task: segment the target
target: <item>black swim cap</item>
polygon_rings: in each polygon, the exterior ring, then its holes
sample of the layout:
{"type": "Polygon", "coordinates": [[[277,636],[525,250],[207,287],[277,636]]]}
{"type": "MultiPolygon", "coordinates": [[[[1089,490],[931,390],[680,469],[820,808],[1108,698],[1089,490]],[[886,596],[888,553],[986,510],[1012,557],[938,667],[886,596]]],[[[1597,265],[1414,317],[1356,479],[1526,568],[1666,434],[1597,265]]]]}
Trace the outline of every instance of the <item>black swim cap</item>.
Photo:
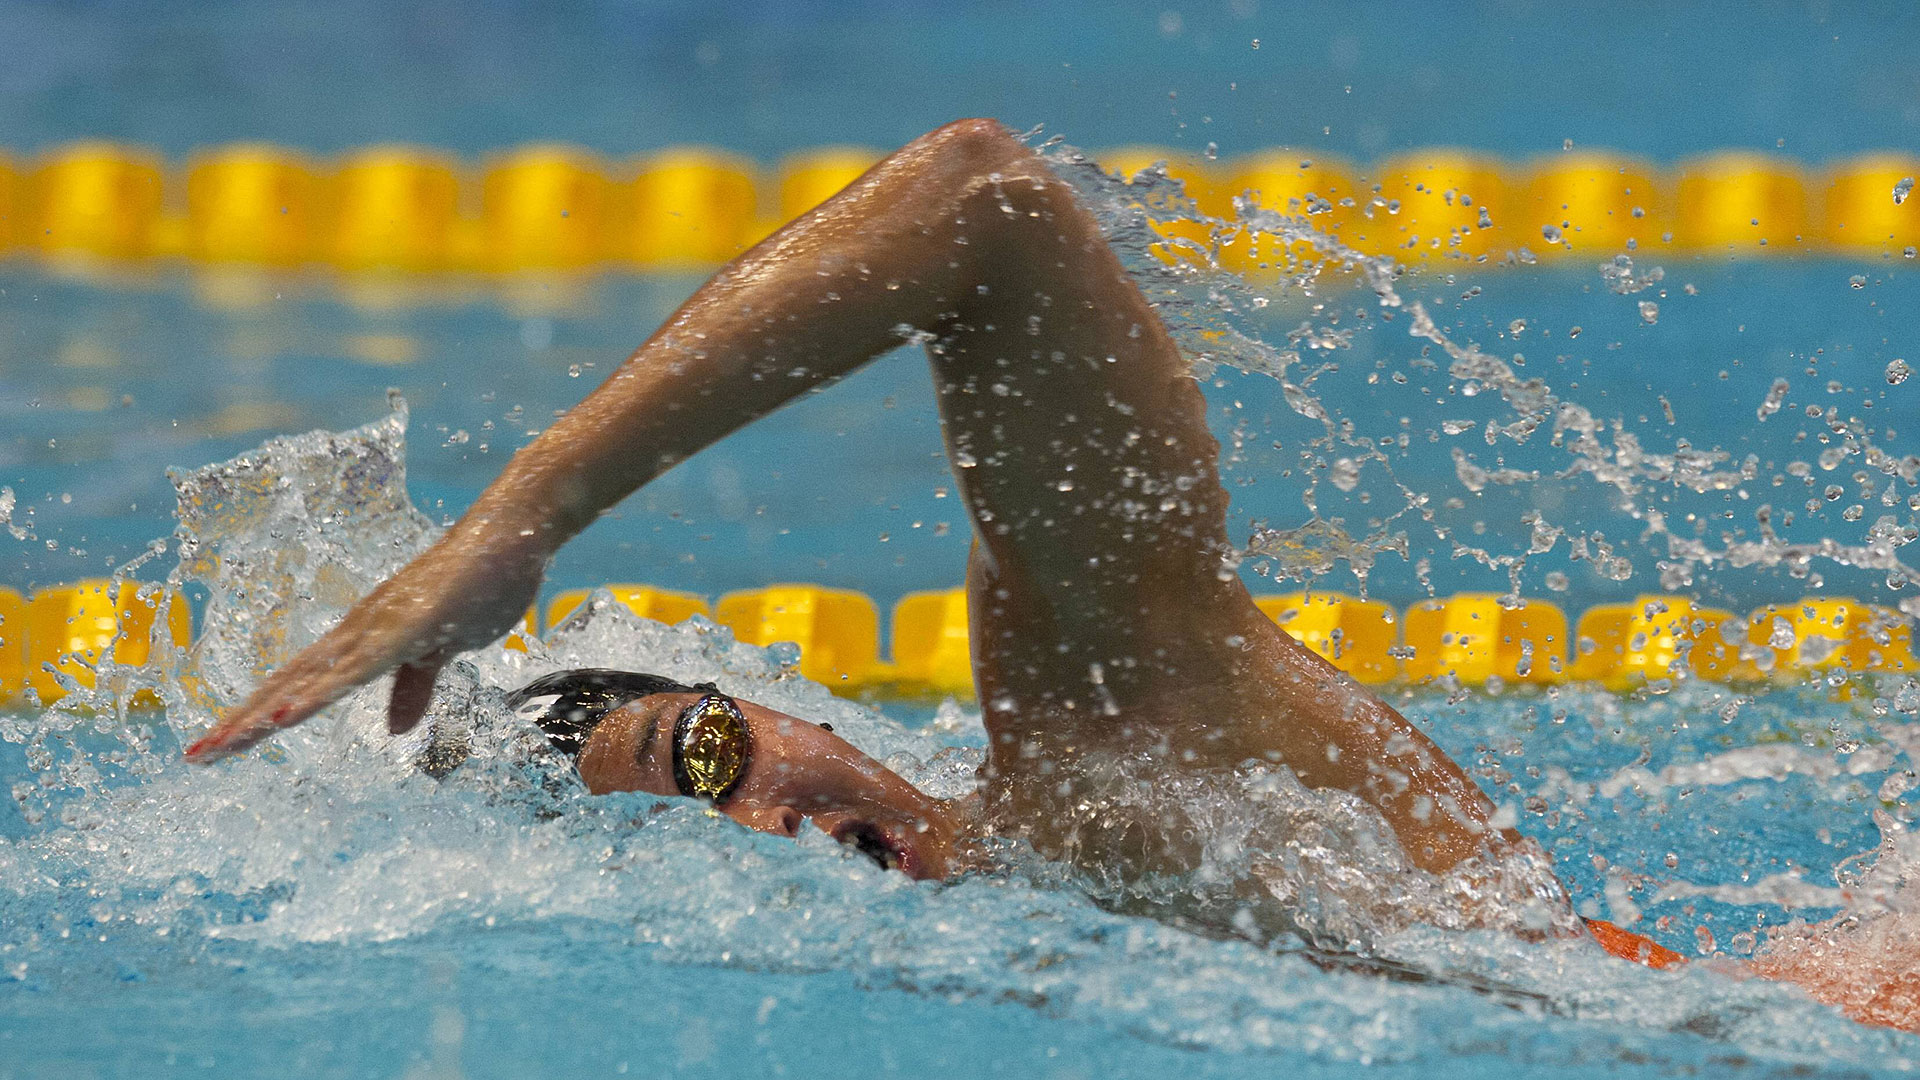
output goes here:
{"type": "Polygon", "coordinates": [[[543,730],[553,747],[571,757],[578,757],[594,729],[609,712],[637,699],[658,693],[692,693],[703,689],[662,676],[609,669],[573,669],[548,674],[510,693],[506,700],[508,707],[543,730]]]}

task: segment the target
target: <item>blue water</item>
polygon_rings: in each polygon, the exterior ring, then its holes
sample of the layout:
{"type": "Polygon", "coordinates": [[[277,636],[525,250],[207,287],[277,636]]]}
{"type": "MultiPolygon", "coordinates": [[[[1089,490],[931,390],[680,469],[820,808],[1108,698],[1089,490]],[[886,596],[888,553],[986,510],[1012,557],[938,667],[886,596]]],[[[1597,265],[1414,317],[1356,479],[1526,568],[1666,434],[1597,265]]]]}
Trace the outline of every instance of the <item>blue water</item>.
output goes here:
{"type": "MultiPolygon", "coordinates": [[[[448,299],[384,311],[355,304],[324,279],[268,279],[268,300],[239,310],[206,301],[207,284],[184,271],[158,274],[137,289],[65,280],[22,266],[0,274],[0,483],[13,488],[38,539],[10,546],[3,580],[17,589],[107,573],[170,532],[173,502],[164,467],[191,468],[227,457],[274,433],[349,428],[386,412],[386,390],[399,389],[413,412],[411,471],[416,502],[436,518],[459,513],[528,435],[588,392],[698,283],[692,279],[604,279],[526,302],[476,284],[448,299]]],[[[1912,382],[1893,388],[1883,376],[1890,359],[1920,357],[1920,265],[1842,261],[1738,262],[1660,258],[1640,258],[1668,272],[1660,287],[1624,297],[1607,290],[1595,265],[1413,278],[1404,290],[1456,338],[1526,362],[1520,369],[1637,437],[1649,451],[1690,445],[1757,457],[1766,477],[1819,454],[1824,423],[1804,410],[1833,407],[1883,433],[1890,452],[1909,445],[1912,382]],[[1781,411],[1762,424],[1755,413],[1776,378],[1792,384],[1781,411]],[[1645,325],[1637,303],[1662,292],[1658,324],[1645,325]]],[[[635,580],[712,595],[775,581],[808,581],[866,591],[886,607],[908,590],[953,587],[963,575],[968,529],[954,497],[922,355],[910,348],[721,442],[640,493],[560,554],[549,590],[635,580]],[[857,489],[832,480],[858,474],[857,489]]],[[[1543,439],[1488,447],[1479,430],[1503,410],[1493,395],[1462,399],[1460,382],[1422,357],[1436,350],[1373,313],[1347,318],[1349,348],[1307,356],[1317,390],[1367,437],[1413,436],[1407,448],[1388,447],[1394,476],[1415,491],[1438,493],[1432,510],[1450,537],[1407,517],[1408,557],[1384,556],[1369,582],[1374,593],[1401,606],[1435,592],[1508,588],[1508,575],[1454,555],[1453,535],[1493,550],[1526,545],[1522,513],[1538,509],[1556,525],[1613,536],[1636,571],[1618,582],[1554,556],[1527,568],[1520,589],[1577,608],[1655,591],[1664,544],[1632,541],[1645,526],[1585,476],[1556,477],[1570,462],[1543,439]],[[1455,477],[1455,448],[1481,466],[1538,469],[1539,483],[1467,493],[1455,477]],[[1471,431],[1428,439],[1444,421],[1473,421],[1471,431]],[[1569,575],[1564,592],[1545,586],[1548,571],[1569,575]]],[[[1322,430],[1290,409],[1273,379],[1224,369],[1209,386],[1239,540],[1255,521],[1289,527],[1303,523],[1301,445],[1322,430]]],[[[1696,584],[1702,599],[1740,611],[1805,595],[1808,584],[1774,570],[1711,574],[1696,584]]],[[[1386,478],[1373,472],[1350,499],[1320,484],[1322,514],[1345,517],[1353,533],[1401,505],[1386,478]]],[[[1840,518],[1851,498],[1774,525],[1790,540],[1860,532],[1840,518]]],[[[1798,477],[1782,492],[1762,485],[1726,526],[1752,536],[1752,508],[1765,501],[1795,510],[1808,489],[1798,477]]],[[[1323,298],[1282,297],[1258,326],[1280,340],[1323,298]]],[[[1722,494],[1664,494],[1673,518],[1724,511],[1722,494]]],[[[1828,591],[1872,596],[1877,575],[1828,566],[1828,591]]],[[[1372,307],[1356,289],[1335,286],[1325,299],[1337,309],[1372,307]]],[[[1320,583],[1350,592],[1359,584],[1341,568],[1320,583]]],[[[1257,592],[1297,587],[1263,579],[1246,568],[1257,592]]]]}
{"type": "MultiPolygon", "coordinates": [[[[59,711],[0,713],[0,1004],[0,1078],[55,1076],[996,1075],[1025,1076],[1900,1075],[1920,1064],[1920,1039],[1858,1026],[1788,988],[1700,970],[1654,974],[1578,948],[1414,934],[1392,946],[1426,981],[1314,966],[1295,951],[1103,912],[1054,870],[1025,863],[944,887],[885,877],[824,842],[778,843],[652,800],[549,798],[505,760],[432,784],[393,765],[371,691],[254,761],[189,772],[174,753],[209,715],[174,678],[167,717],[125,716],[82,694],[59,711]]],[[[321,151],[398,138],[474,153],[520,141],[565,139],[613,153],[708,141],[763,158],[830,141],[890,146],[958,114],[992,114],[1097,147],[1144,142],[1233,154],[1283,144],[1366,159],[1414,145],[1460,144],[1518,158],[1576,143],[1672,160],[1726,145],[1816,160],[1914,141],[1920,97],[1906,52],[1920,19],[1906,6],[1566,10],[1564,5],[1377,4],[1355,9],[1240,0],[1208,5],[793,4],[751,13],[713,5],[0,5],[0,145],[25,150],[84,136],[126,138],[178,154],[207,143],[262,137],[321,151]]],[[[1383,555],[1366,586],[1391,603],[1510,581],[1459,550],[1525,551],[1528,512],[1617,546],[1632,575],[1604,577],[1559,545],[1518,572],[1521,591],[1578,608],[1659,589],[1666,538],[1646,535],[1651,507],[1682,537],[1753,539],[1761,502],[1787,539],[1858,542],[1877,516],[1913,517],[1864,493],[1857,458],[1823,469],[1830,406],[1896,456],[1911,453],[1914,382],[1889,386],[1887,362],[1920,357],[1920,267],[1899,261],[1697,261],[1636,252],[1667,275],[1653,291],[1617,296],[1592,265],[1410,277],[1399,285],[1456,342],[1476,342],[1660,453],[1686,442],[1758,461],[1747,501],[1653,484],[1627,509],[1540,434],[1523,446],[1480,435],[1511,412],[1449,375],[1437,349],[1347,285],[1283,296],[1246,326],[1272,342],[1337,315],[1353,338],[1291,370],[1386,455],[1343,492],[1305,452],[1323,428],[1289,407],[1273,379],[1223,368],[1206,384],[1234,501],[1233,536],[1304,522],[1303,490],[1356,533],[1406,531],[1407,555],[1383,555]],[[1469,490],[1454,450],[1479,467],[1541,470],[1539,481],[1469,490]],[[1791,384],[1780,412],[1755,415],[1778,378],[1791,384]],[[1396,484],[1430,497],[1405,514],[1396,484]]],[[[63,278],[18,261],[0,266],[0,473],[30,539],[0,535],[0,584],[28,588],[119,568],[173,530],[167,466],[194,470],[293,431],[350,428],[387,415],[390,387],[409,403],[408,490],[431,521],[459,512],[529,432],[580,397],[696,285],[692,278],[624,279],[523,288],[445,281],[399,305],[320,277],[265,278],[243,290],[176,268],[107,280],[63,278]]],[[[1625,698],[1590,692],[1394,696],[1543,845],[1583,914],[1624,920],[1684,953],[1748,951],[1742,933],[1836,911],[1835,868],[1910,820],[1905,680],[1732,695],[1713,686],[1625,698]]],[[[549,589],[633,579],[710,594],[784,579],[860,588],[882,601],[960,580],[966,544],[919,356],[906,350],[690,460],[581,537],[555,564],[549,589]]],[[[887,705],[883,719],[778,675],[776,660],[710,633],[634,627],[613,615],[552,660],[674,665],[838,727],[924,784],[951,782],[933,755],[980,744],[967,713],[887,705]]],[[[1683,589],[1734,610],[1823,590],[1897,601],[1883,574],[1816,563],[1821,580],[1719,565],[1683,589]]],[[[518,660],[493,655],[465,687],[511,686],[518,660]]],[[[1321,584],[1360,586],[1340,565],[1321,584]]]]}
{"type": "Polygon", "coordinates": [[[1460,145],[1521,157],[1560,151],[1565,140],[1671,160],[1723,146],[1782,152],[1814,161],[1913,144],[1920,108],[1908,43],[1920,34],[1920,14],[1901,2],[1619,5],[1428,0],[1351,5],[1288,0],[1122,3],[1068,0],[1041,5],[817,0],[742,6],[669,0],[646,3],[429,2],[229,3],[157,7],[139,0],[81,6],[12,0],[1,6],[0,145],[27,149],[84,135],[131,139],[179,154],[205,143],[261,137],[326,152],[379,140],[409,140],[474,152],[523,141],[564,140],[619,154],[675,143],[714,143],[764,158],[829,142],[893,146],[958,115],[991,115],[1023,128],[1039,122],[1087,147],[1143,142],[1240,153],[1281,144],[1363,160],[1410,146],[1460,145]]]}

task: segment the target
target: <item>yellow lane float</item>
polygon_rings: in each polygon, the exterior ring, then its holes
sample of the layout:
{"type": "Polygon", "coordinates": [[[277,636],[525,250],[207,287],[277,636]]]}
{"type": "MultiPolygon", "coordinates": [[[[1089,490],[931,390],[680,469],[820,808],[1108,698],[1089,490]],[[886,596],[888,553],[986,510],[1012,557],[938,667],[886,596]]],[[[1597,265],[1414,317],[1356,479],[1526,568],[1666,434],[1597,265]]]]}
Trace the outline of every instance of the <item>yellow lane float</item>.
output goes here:
{"type": "Polygon", "coordinates": [[[84,142],[60,148],[43,157],[29,184],[29,212],[25,242],[49,257],[134,260],[152,257],[160,253],[163,176],[160,158],[149,151],[102,142],[84,142]]]}
{"type": "Polygon", "coordinates": [[[144,666],[152,657],[152,646],[155,636],[176,646],[185,646],[191,637],[190,611],[183,597],[150,585],[104,580],[92,580],[35,591],[24,612],[26,682],[44,703],[51,703],[66,694],[54,672],[84,687],[94,686],[97,667],[108,661],[128,666],[144,666]]]}
{"type": "Polygon", "coordinates": [[[1808,249],[1810,221],[1805,186],[1797,166],[1789,161],[1749,152],[1727,152],[1692,159],[1680,165],[1672,230],[1674,247],[1692,252],[1749,254],[1762,249],[1791,253],[1808,249]]]}
{"type": "Polygon", "coordinates": [[[1364,684],[1376,685],[1394,681],[1400,676],[1399,665],[1393,654],[1399,628],[1396,613],[1385,604],[1328,592],[1316,592],[1255,597],[1256,606],[1291,636],[1364,684]]]}
{"type": "Polygon", "coordinates": [[[461,181],[458,163],[444,154],[417,148],[391,146],[370,148],[346,156],[328,185],[333,212],[331,259],[345,269],[404,272],[437,271],[451,268],[464,261],[460,195],[461,181]]]}
{"type": "Polygon", "coordinates": [[[24,215],[24,199],[19,170],[9,157],[0,153],[0,259],[7,257],[24,238],[25,228],[22,219],[24,215]]]}
{"type": "Polygon", "coordinates": [[[1916,669],[1911,647],[1911,625],[1899,612],[1843,597],[1808,597],[1796,602],[1770,605],[1753,611],[1748,623],[1748,642],[1771,652],[1773,679],[1793,682],[1809,673],[1837,669],[1849,672],[1902,672],[1916,669]]]}
{"type": "MultiPolygon", "coordinates": [[[[1231,199],[1242,195],[1263,209],[1304,220],[1313,231],[1347,242],[1349,229],[1372,191],[1359,185],[1352,167],[1338,160],[1295,152],[1272,151],[1243,158],[1236,162],[1221,187],[1227,204],[1219,216],[1231,219],[1231,199]]],[[[1242,273],[1289,272],[1300,260],[1319,261],[1324,255],[1308,241],[1288,241],[1272,233],[1255,233],[1242,236],[1221,252],[1221,264],[1242,273]]]]}
{"type": "Polygon", "coordinates": [[[1390,158],[1369,173],[1374,182],[1361,206],[1361,216],[1351,227],[1358,249],[1403,260],[1476,259],[1509,250],[1519,239],[1516,228],[1522,217],[1495,160],[1464,150],[1436,149],[1390,158]]]}
{"type": "Polygon", "coordinates": [[[320,184],[314,166],[292,150],[261,144],[243,144],[221,147],[195,157],[188,166],[187,180],[186,250],[190,256],[205,261],[291,266],[314,258],[322,232],[320,184]]]}
{"type": "Polygon", "coordinates": [[[564,146],[533,145],[518,148],[490,162],[482,182],[480,265],[491,272],[580,270],[601,262],[609,221],[610,192],[602,164],[588,152],[564,146]]]}
{"type": "Polygon", "coordinates": [[[1641,595],[1629,604],[1601,605],[1584,612],[1578,623],[1575,656],[1570,676],[1575,680],[1597,682],[1616,692],[1691,677],[1723,682],[1732,680],[1741,669],[1739,642],[1724,638],[1721,627],[1734,617],[1731,612],[1705,607],[1681,596],[1641,595]]]}
{"type": "Polygon", "coordinates": [[[1514,242],[1544,257],[1579,256],[1610,256],[1633,248],[1643,249],[1662,240],[1664,210],[1653,182],[1653,169],[1645,164],[1612,155],[1590,152],[1556,155],[1537,164],[1526,178],[1525,216],[1515,219],[1514,242]]]}
{"type": "Polygon", "coordinates": [[[860,592],[800,584],[788,584],[734,592],[721,597],[714,609],[714,620],[732,628],[738,640],[760,646],[789,641],[801,647],[800,672],[808,678],[836,689],[860,686],[879,662],[879,617],[876,603],[860,592]]]}
{"type": "Polygon", "coordinates": [[[665,150],[642,159],[632,180],[614,187],[615,221],[608,253],[611,258],[643,270],[698,271],[734,258],[757,240],[756,172],[751,162],[723,152],[699,148],[665,150]]]}
{"type": "Polygon", "coordinates": [[[1901,256],[1920,249],[1920,199],[1910,191],[1899,203],[1893,199],[1897,184],[1920,182],[1920,158],[1909,154],[1875,154],[1849,160],[1829,170],[1825,176],[1824,223],[1821,239],[1832,251],[1872,256],[1901,256]]]}
{"type": "Polygon", "coordinates": [[[970,698],[974,693],[970,629],[966,589],[952,589],[908,594],[895,605],[892,621],[892,682],[926,693],[970,698]]]}
{"type": "Polygon", "coordinates": [[[26,639],[26,620],[27,602],[20,593],[10,588],[0,587],[0,703],[6,702],[19,694],[26,685],[27,662],[26,639]]]}
{"type": "Polygon", "coordinates": [[[881,159],[882,153],[871,149],[852,147],[826,147],[792,155],[782,162],[778,178],[775,224],[783,224],[811,210],[836,194],[881,159]]]}
{"type": "MultiPolygon", "coordinates": [[[[348,270],[396,273],[574,271],[610,265],[647,270],[708,270],[833,195],[881,157],[874,149],[827,147],[793,154],[764,183],[754,163],[707,147],[664,148],[615,170],[587,150],[545,145],[515,147],[489,157],[476,186],[458,159],[431,149],[380,145],[347,152],[329,169],[295,150],[255,144],[216,147],[189,156],[183,177],[169,178],[159,154],[96,140],[42,154],[31,169],[0,154],[0,255],[19,247],[56,259],[140,260],[183,254],[206,262],[282,266],[318,259],[348,270]]],[[[1894,202],[1895,185],[1920,175],[1920,161],[1909,150],[1868,154],[1826,169],[1809,183],[1795,162],[1744,151],[1713,152],[1664,170],[1605,151],[1567,152],[1525,165],[1458,149],[1415,150],[1363,168],[1282,147],[1217,162],[1174,148],[1130,145],[1097,156],[1101,166],[1127,180],[1159,161],[1207,216],[1231,221],[1236,195],[1297,218],[1361,251],[1415,262],[1443,258],[1498,265],[1523,247],[1543,259],[1610,255],[1660,245],[1686,253],[1741,257],[1829,252],[1884,259],[1920,247],[1920,198],[1894,202]]],[[[1258,277],[1284,271],[1311,246],[1259,235],[1221,236],[1220,263],[1258,277]]],[[[1154,249],[1161,258],[1197,261],[1216,238],[1202,222],[1175,218],[1154,225],[1167,241],[1154,249]]]]}
{"type": "Polygon", "coordinates": [[[1406,611],[1404,661],[1408,681],[1423,682],[1450,677],[1466,685],[1481,685],[1495,679],[1507,684],[1559,682],[1566,678],[1567,618],[1555,605],[1540,599],[1523,599],[1510,608],[1504,598],[1494,593],[1466,593],[1417,603],[1406,611]]]}

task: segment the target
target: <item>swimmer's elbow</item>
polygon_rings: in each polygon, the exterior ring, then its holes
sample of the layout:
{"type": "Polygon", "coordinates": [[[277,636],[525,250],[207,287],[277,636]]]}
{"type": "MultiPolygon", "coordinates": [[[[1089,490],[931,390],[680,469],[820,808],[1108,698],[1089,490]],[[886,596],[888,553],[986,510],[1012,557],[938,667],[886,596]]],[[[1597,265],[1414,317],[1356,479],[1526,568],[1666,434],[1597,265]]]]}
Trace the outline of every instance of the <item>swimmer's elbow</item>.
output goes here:
{"type": "Polygon", "coordinates": [[[962,164],[970,174],[979,175],[1004,170],[1008,165],[1032,157],[1032,151],[1006,127],[996,120],[985,118],[968,118],[951,122],[921,137],[916,144],[945,158],[962,164]]]}

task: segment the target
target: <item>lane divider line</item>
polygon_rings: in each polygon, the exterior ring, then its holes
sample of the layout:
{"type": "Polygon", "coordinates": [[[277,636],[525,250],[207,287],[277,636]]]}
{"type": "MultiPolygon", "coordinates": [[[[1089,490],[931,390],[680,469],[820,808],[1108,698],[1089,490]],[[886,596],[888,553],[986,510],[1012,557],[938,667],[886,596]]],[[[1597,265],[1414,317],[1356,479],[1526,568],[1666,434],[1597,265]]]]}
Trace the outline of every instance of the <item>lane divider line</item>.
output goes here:
{"type": "MultiPolygon", "coordinates": [[[[1838,686],[1850,675],[1920,671],[1912,647],[1912,621],[1896,610],[1844,597],[1818,596],[1756,608],[1743,617],[1680,596],[1647,594],[1628,603],[1593,606],[1573,621],[1551,601],[1472,592],[1417,602],[1402,613],[1381,602],[1318,590],[1255,598],[1260,609],[1304,645],[1365,685],[1512,687],[1588,682],[1616,692],[1661,691],[1689,678],[1738,685],[1789,685],[1825,677],[1838,686]]],[[[800,673],[842,694],[888,699],[972,697],[971,631],[963,588],[908,593],[892,609],[889,659],[882,656],[880,607],[860,591],[796,583],[730,592],[713,603],[696,594],[639,584],[604,585],[605,599],[640,617],[674,624],[698,614],[730,628],[740,641],[758,645],[793,642],[800,673]]],[[[0,704],[27,696],[49,705],[65,694],[63,679],[90,688],[102,663],[141,667],[193,640],[186,599],[153,585],[92,578],[23,594],[0,586],[0,704]]],[[[529,641],[576,618],[598,590],[573,589],[552,596],[543,615],[532,609],[504,646],[525,651],[529,641]]]]}
{"type": "MultiPolygon", "coordinates": [[[[0,153],[0,258],[13,251],[58,265],[185,258],[201,263],[276,268],[319,264],[357,275],[492,274],[700,271],[720,264],[843,187],[882,156],[880,150],[834,146],[795,153],[769,168],[717,149],[675,146],[623,161],[565,145],[533,144],[490,153],[476,164],[432,148],[377,144],[322,160],[298,150],[254,142],[208,147],[176,166],[149,148],[87,140],[29,156],[0,153]]],[[[1455,147],[1414,150],[1365,168],[1333,158],[1280,149],[1214,162],[1173,148],[1134,146],[1095,155],[1124,178],[1161,163],[1204,212],[1231,219],[1236,196],[1300,217],[1358,250],[1416,263],[1444,259],[1492,265],[1603,258],[1630,251],[1739,258],[1819,255],[1911,259],[1920,247],[1920,198],[1895,202],[1895,185],[1920,175],[1920,154],[1883,150],[1818,167],[1746,150],[1715,151],[1662,168],[1623,154],[1586,149],[1518,162],[1455,147]]],[[[1270,268],[1290,254],[1268,237],[1229,237],[1221,261],[1242,271],[1270,268]]],[[[1200,222],[1179,220],[1159,227],[1170,240],[1210,241],[1200,222]]]]}

